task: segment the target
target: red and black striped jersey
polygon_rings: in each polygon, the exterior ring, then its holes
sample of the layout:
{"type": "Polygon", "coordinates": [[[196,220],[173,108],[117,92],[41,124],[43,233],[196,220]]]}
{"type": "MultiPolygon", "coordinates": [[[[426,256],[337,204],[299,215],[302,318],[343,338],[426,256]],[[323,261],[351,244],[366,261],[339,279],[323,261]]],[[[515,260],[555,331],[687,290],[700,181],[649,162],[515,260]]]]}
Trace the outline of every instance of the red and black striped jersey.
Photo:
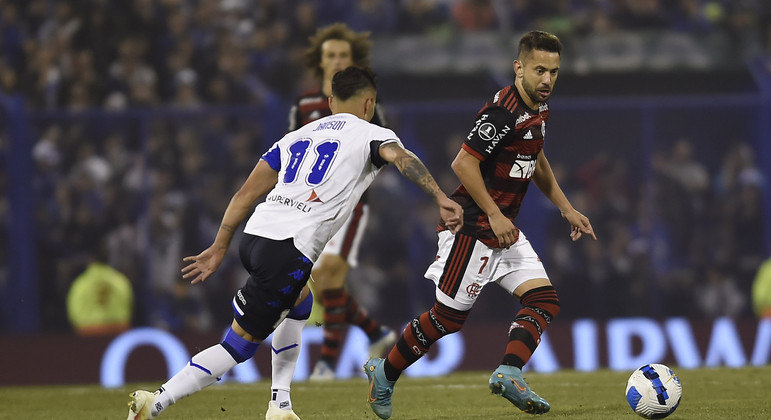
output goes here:
{"type": "MultiPolygon", "coordinates": [[[[307,92],[298,97],[289,114],[288,132],[298,129],[308,123],[329,115],[332,113],[329,107],[328,99],[320,89],[307,92]]],[[[376,105],[375,113],[370,123],[386,128],[385,120],[380,107],[376,105]]]]}
{"type": "MultiPolygon", "coordinates": [[[[461,147],[480,160],[480,170],[488,192],[505,216],[514,222],[536,167],[537,157],[543,146],[549,114],[548,106],[545,102],[540,105],[538,110],[533,110],[525,104],[515,86],[511,85],[500,90],[479,110],[474,127],[461,147]]],[[[497,238],[490,227],[488,218],[461,183],[451,197],[464,208],[464,225],[461,231],[478,239],[490,247],[499,247],[497,238]]],[[[444,226],[440,225],[438,230],[444,230],[444,226]]]]}

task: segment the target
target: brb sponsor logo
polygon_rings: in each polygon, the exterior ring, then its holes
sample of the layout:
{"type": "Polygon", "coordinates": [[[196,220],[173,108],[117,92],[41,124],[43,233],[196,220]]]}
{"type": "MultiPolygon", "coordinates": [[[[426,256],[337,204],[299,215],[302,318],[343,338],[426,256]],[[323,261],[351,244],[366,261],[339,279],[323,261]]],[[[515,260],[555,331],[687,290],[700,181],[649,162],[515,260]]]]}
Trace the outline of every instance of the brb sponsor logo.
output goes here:
{"type": "Polygon", "coordinates": [[[475,282],[466,287],[466,291],[469,297],[472,298],[476,298],[482,289],[481,285],[475,282]]]}
{"type": "Polygon", "coordinates": [[[536,156],[532,155],[526,155],[518,154],[516,159],[513,163],[509,175],[511,178],[520,179],[526,180],[532,178],[537,164],[536,156]]]}

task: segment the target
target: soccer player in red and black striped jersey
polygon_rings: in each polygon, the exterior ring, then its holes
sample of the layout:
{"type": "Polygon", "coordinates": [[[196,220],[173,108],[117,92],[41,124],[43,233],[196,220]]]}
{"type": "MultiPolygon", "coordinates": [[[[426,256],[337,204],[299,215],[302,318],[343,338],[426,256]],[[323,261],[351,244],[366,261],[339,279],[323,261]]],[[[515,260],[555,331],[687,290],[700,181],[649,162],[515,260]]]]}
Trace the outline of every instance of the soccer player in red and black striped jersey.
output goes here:
{"type": "Polygon", "coordinates": [[[509,339],[501,364],[493,373],[489,381],[490,391],[505,398],[523,411],[533,414],[545,413],[551,408],[545,400],[530,390],[521,372],[539,343],[542,334],[559,311],[559,300],[540,260],[522,231],[513,224],[531,180],[553,203],[572,227],[570,235],[574,242],[585,234],[597,240],[588,218],[575,210],[559,186],[543,150],[549,111],[547,103],[558,75],[562,45],[556,35],[534,30],[520,39],[517,59],[513,63],[515,83],[498,91],[478,112],[476,123],[451,166],[462,183],[451,197],[464,207],[464,226],[454,235],[441,224],[438,229],[439,245],[436,261],[427,269],[426,277],[436,282],[436,301],[431,309],[411,321],[386,359],[370,359],[364,367],[370,379],[369,403],[380,418],[390,418],[393,386],[402,371],[428,352],[431,345],[443,336],[460,330],[482,288],[493,281],[520,300],[521,308],[508,330],[509,339]]]}

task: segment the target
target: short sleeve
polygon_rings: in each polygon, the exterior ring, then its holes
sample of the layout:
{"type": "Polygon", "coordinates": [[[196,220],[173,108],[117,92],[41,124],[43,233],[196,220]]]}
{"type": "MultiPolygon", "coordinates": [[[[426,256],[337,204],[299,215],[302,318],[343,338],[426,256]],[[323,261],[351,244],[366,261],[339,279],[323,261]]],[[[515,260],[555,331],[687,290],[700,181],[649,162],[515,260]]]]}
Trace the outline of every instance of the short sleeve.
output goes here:
{"type": "Polygon", "coordinates": [[[263,154],[261,158],[266,161],[272,169],[276,171],[276,172],[280,172],[281,167],[281,163],[280,148],[278,147],[278,143],[275,143],[267,152],[263,154]]]}
{"type": "Polygon", "coordinates": [[[403,147],[403,146],[400,140],[392,130],[388,129],[378,129],[374,134],[372,139],[369,144],[370,146],[370,161],[378,168],[379,168],[389,163],[383,159],[379,152],[379,149],[383,144],[395,142],[400,146],[403,147]]]}
{"type": "Polygon", "coordinates": [[[462,146],[464,150],[483,161],[490,157],[504,144],[503,139],[514,133],[514,122],[510,113],[504,109],[500,108],[491,108],[478,117],[473,128],[462,146]]]}

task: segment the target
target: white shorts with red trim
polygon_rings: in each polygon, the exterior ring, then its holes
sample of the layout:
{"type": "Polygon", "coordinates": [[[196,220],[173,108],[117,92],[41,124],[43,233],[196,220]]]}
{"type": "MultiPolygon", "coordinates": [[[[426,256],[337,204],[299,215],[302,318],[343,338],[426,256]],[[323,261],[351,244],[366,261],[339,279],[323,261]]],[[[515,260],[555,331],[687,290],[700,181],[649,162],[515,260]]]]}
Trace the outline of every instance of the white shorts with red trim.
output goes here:
{"type": "Polygon", "coordinates": [[[359,202],[355,208],[351,215],[340,229],[330,240],[322,251],[321,256],[327,254],[338,255],[347,261],[352,268],[358,266],[358,254],[362,239],[364,233],[367,225],[369,213],[369,205],[359,202]]]}
{"type": "Polygon", "coordinates": [[[508,248],[491,248],[472,237],[462,234],[454,235],[448,231],[439,232],[437,258],[427,269],[425,276],[436,284],[436,297],[439,302],[457,310],[470,310],[484,286],[491,282],[495,282],[510,294],[520,285],[526,281],[534,279],[548,279],[544,266],[524,234],[521,230],[517,242],[508,248]]]}

